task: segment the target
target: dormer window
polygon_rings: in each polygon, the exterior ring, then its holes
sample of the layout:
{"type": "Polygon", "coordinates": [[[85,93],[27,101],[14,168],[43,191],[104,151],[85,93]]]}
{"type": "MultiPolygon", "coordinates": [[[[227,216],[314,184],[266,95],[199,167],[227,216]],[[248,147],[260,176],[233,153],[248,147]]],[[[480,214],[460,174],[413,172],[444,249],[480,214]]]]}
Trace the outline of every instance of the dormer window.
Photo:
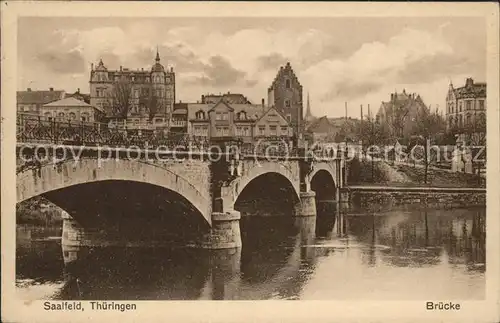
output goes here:
{"type": "Polygon", "coordinates": [[[285,106],[286,108],[290,108],[291,105],[290,100],[285,100],[285,106]]]}
{"type": "Polygon", "coordinates": [[[245,111],[241,111],[238,115],[238,119],[241,120],[246,120],[247,118],[246,112],[245,111]]]}
{"type": "Polygon", "coordinates": [[[200,110],[200,112],[199,110],[196,114],[196,119],[201,120],[205,119],[205,114],[204,112],[200,110]]]}
{"type": "Polygon", "coordinates": [[[285,85],[287,89],[291,88],[291,84],[290,79],[286,79],[285,81],[285,85]]]}

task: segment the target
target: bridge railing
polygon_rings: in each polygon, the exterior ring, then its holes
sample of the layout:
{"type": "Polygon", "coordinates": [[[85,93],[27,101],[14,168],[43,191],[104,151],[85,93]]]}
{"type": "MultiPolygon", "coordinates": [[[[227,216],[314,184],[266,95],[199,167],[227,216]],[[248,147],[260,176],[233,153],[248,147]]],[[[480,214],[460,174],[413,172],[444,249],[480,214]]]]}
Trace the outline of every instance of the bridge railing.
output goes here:
{"type": "MultiPolygon", "coordinates": [[[[193,137],[185,133],[171,132],[167,128],[145,129],[129,129],[125,127],[110,126],[105,123],[70,120],[61,120],[35,115],[23,114],[19,113],[17,117],[17,143],[25,143],[67,145],[101,146],[116,147],[133,147],[152,149],[161,148],[167,150],[205,152],[213,152],[214,143],[203,137],[193,137]]],[[[303,157],[319,159],[336,159],[340,157],[338,153],[329,152],[325,154],[319,147],[309,150],[296,148],[292,143],[278,137],[276,138],[263,138],[253,142],[244,142],[234,141],[230,144],[236,148],[239,154],[245,156],[262,156],[267,158],[288,157],[303,157]]],[[[229,151],[221,151],[222,154],[229,151]]]]}

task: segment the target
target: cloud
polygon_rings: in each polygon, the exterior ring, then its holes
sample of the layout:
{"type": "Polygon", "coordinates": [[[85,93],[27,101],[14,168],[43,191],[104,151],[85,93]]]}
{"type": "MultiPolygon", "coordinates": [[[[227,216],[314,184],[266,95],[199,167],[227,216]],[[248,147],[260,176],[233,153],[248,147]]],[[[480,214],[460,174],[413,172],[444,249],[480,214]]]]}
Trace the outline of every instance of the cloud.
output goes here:
{"type": "Polygon", "coordinates": [[[446,57],[453,57],[453,50],[441,37],[430,32],[406,28],[386,42],[367,42],[351,55],[344,60],[335,59],[331,60],[326,59],[313,66],[306,71],[308,80],[319,88],[325,88],[319,96],[322,101],[328,101],[336,98],[345,99],[359,98],[376,91],[387,85],[406,83],[411,79],[416,80],[423,79],[432,80],[440,75],[435,70],[439,68],[438,64],[444,63],[446,57]],[[425,70],[419,71],[418,66],[427,66],[425,70]]]}
{"type": "Polygon", "coordinates": [[[250,84],[254,81],[246,79],[247,73],[233,67],[227,58],[218,55],[210,57],[209,61],[203,68],[203,74],[197,77],[191,78],[190,83],[202,85],[211,87],[232,86],[239,84],[250,84]]]}
{"type": "Polygon", "coordinates": [[[267,55],[260,56],[257,58],[257,62],[259,69],[263,70],[267,70],[271,69],[274,70],[278,67],[285,64],[287,62],[287,58],[280,53],[275,52],[267,55]]]}
{"type": "Polygon", "coordinates": [[[58,74],[70,74],[81,73],[85,71],[85,61],[82,53],[76,50],[72,50],[68,52],[58,52],[54,50],[50,50],[42,53],[37,56],[37,58],[41,64],[45,65],[48,70],[58,74]]]}

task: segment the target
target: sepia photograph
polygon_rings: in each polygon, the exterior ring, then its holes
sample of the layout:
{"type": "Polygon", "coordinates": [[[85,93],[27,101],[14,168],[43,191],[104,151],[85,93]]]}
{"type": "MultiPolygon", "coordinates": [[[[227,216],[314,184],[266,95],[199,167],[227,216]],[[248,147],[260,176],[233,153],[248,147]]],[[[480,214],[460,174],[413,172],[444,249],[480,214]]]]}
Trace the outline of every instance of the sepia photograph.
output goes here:
{"type": "MultiPolygon", "coordinates": [[[[343,6],[340,14],[302,13],[310,5],[296,3],[287,15],[268,2],[269,13],[233,14],[238,4],[140,4],[130,4],[129,12],[112,5],[82,3],[61,5],[59,13],[28,14],[50,6],[2,2],[2,57],[9,57],[2,65],[2,268],[5,253],[11,255],[8,268],[9,297],[45,316],[60,315],[68,320],[99,315],[138,315],[147,305],[184,304],[193,311],[199,306],[231,306],[232,301],[284,301],[288,313],[306,301],[327,301],[341,310],[343,301],[356,311],[358,301],[390,306],[391,302],[411,302],[432,321],[440,314],[457,315],[473,308],[483,312],[488,302],[497,308],[472,317],[483,323],[498,314],[498,261],[498,227],[498,205],[498,38],[498,7],[478,4],[470,14],[447,13],[445,6],[415,14],[376,15],[343,6]],[[207,10],[193,14],[196,7],[207,10]]],[[[269,319],[282,317],[275,312],[269,319]]]]}

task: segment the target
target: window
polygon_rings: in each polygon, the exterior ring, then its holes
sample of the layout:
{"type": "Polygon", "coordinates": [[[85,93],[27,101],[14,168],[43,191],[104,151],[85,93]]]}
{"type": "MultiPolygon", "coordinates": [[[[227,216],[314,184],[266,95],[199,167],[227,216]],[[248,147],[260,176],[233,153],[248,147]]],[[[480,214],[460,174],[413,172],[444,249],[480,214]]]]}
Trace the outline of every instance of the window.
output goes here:
{"type": "Polygon", "coordinates": [[[277,134],[277,127],[276,125],[272,125],[268,128],[270,128],[270,134],[274,136],[278,135],[277,134]]]}
{"type": "Polygon", "coordinates": [[[241,120],[246,120],[246,112],[243,111],[238,114],[238,119],[241,120]]]}
{"type": "Polygon", "coordinates": [[[59,112],[58,115],[59,120],[60,119],[64,119],[65,115],[64,112],[59,112]]]}
{"type": "Polygon", "coordinates": [[[259,133],[257,134],[261,135],[265,135],[265,126],[259,126],[259,133]]]}
{"type": "Polygon", "coordinates": [[[74,112],[70,112],[69,115],[69,120],[76,120],[76,114],[74,112]]]}
{"type": "Polygon", "coordinates": [[[291,83],[289,79],[286,79],[285,83],[286,87],[287,88],[291,88],[291,83]]]}
{"type": "Polygon", "coordinates": [[[471,117],[472,116],[468,115],[466,117],[466,125],[472,124],[471,123],[471,117]]]}
{"type": "Polygon", "coordinates": [[[459,102],[459,112],[463,112],[462,111],[463,102],[461,102],[463,101],[459,102]]]}
{"type": "Polygon", "coordinates": [[[281,133],[285,135],[289,134],[288,133],[288,127],[286,126],[281,126],[281,133]]]}
{"type": "Polygon", "coordinates": [[[136,89],[134,91],[134,96],[135,98],[139,98],[139,91],[140,90],[136,89]]]}
{"type": "Polygon", "coordinates": [[[291,114],[287,114],[286,117],[288,122],[291,122],[292,118],[291,120],[291,114]]]}
{"type": "Polygon", "coordinates": [[[89,114],[87,112],[83,112],[82,114],[81,112],[81,121],[86,122],[84,121],[89,121],[89,114]]]}
{"type": "Polygon", "coordinates": [[[484,100],[479,100],[479,109],[483,110],[484,108],[484,100]]]}
{"type": "Polygon", "coordinates": [[[163,121],[163,119],[161,118],[156,118],[155,121],[155,123],[162,123],[163,121]]]}
{"type": "Polygon", "coordinates": [[[454,106],[455,105],[451,104],[451,113],[454,113],[454,106]]]}
{"type": "Polygon", "coordinates": [[[285,100],[285,107],[290,108],[291,104],[290,105],[290,100],[285,100]]]}
{"type": "Polygon", "coordinates": [[[238,127],[237,126],[236,131],[237,136],[242,136],[243,134],[243,129],[242,127],[238,127]]]}
{"type": "Polygon", "coordinates": [[[229,114],[227,113],[222,113],[222,120],[228,120],[229,118],[229,114]]]}
{"type": "Polygon", "coordinates": [[[196,119],[200,119],[201,120],[205,119],[205,115],[203,111],[198,111],[196,114],[196,119]]]}
{"type": "Polygon", "coordinates": [[[466,110],[471,110],[472,102],[470,101],[466,101],[466,110]]]}
{"type": "Polygon", "coordinates": [[[216,120],[222,120],[222,114],[220,112],[216,112],[216,120]]]}

